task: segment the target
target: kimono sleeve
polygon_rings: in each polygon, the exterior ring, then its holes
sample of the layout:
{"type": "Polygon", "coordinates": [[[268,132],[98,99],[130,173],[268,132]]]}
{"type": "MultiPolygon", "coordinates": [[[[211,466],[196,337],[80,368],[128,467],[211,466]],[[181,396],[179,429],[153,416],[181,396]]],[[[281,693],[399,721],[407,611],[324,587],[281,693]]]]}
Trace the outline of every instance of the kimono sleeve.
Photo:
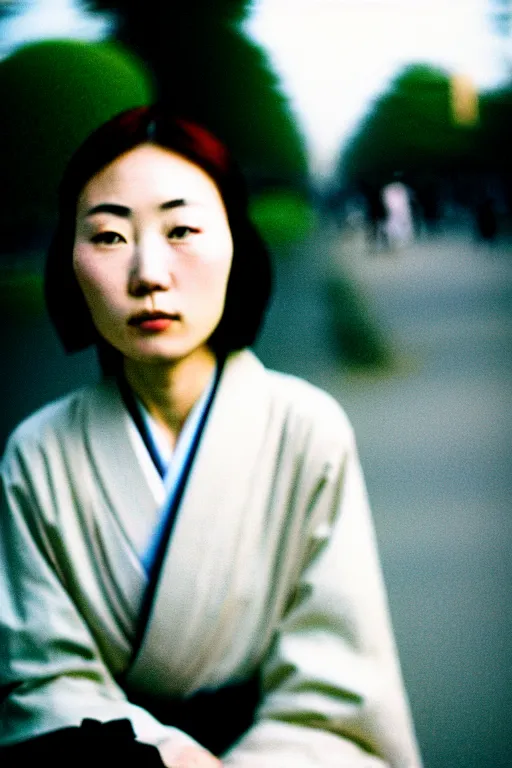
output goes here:
{"type": "Polygon", "coordinates": [[[351,428],[349,446],[338,465],[331,464],[315,502],[309,539],[310,554],[301,572],[295,598],[283,617],[263,667],[264,695],[256,723],[224,758],[225,766],[231,768],[362,768],[420,768],[421,764],[400,671],[367,496],[351,428]]]}
{"type": "Polygon", "coordinates": [[[18,743],[42,734],[81,723],[85,717],[104,722],[127,718],[131,721],[138,740],[155,745],[173,736],[187,744],[196,743],[180,731],[164,726],[145,710],[130,703],[105,664],[87,624],[66,589],[59,575],[58,566],[47,543],[38,496],[29,471],[22,469],[13,450],[5,455],[1,467],[0,516],[0,747],[18,743]]]}

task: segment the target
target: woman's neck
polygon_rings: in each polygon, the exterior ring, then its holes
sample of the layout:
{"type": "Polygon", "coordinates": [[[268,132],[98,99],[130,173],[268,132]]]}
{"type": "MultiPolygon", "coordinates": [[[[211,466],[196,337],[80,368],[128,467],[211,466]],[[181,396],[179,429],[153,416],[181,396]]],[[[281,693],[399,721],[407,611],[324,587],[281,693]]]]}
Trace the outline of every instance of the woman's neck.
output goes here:
{"type": "Polygon", "coordinates": [[[208,347],[201,347],[189,356],[171,364],[150,364],[128,359],[124,360],[124,374],[129,385],[141,400],[150,414],[165,430],[173,447],[188,415],[208,384],[215,368],[216,360],[214,353],[208,347]]]}

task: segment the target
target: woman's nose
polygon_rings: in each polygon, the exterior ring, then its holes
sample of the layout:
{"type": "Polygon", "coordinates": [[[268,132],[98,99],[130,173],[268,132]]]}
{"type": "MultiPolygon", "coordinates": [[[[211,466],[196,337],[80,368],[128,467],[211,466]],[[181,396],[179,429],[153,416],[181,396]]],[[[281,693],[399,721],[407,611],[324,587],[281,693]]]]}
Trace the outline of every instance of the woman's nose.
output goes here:
{"type": "Polygon", "coordinates": [[[163,243],[153,241],[140,243],[135,246],[132,266],[129,278],[129,292],[135,296],[143,296],[156,291],[164,291],[169,289],[172,284],[171,259],[163,243]]]}

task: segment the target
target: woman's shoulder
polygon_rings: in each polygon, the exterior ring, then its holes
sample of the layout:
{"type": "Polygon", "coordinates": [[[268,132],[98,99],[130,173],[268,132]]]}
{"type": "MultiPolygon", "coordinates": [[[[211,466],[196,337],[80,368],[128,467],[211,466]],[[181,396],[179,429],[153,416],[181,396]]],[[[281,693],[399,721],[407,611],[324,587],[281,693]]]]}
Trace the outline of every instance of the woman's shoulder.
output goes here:
{"type": "Polygon", "coordinates": [[[300,424],[309,432],[326,437],[332,437],[338,442],[341,437],[352,440],[353,429],[349,418],[344,408],[331,394],[312,383],[292,374],[267,369],[270,386],[271,396],[276,406],[281,408],[285,414],[288,422],[300,424]]]}
{"type": "Polygon", "coordinates": [[[254,396],[269,398],[275,409],[284,409],[291,416],[317,421],[334,421],[337,426],[344,425],[347,430],[351,428],[349,419],[343,407],[331,394],[305,379],[290,373],[276,370],[267,365],[252,349],[246,348],[233,354],[228,361],[227,366],[235,386],[245,388],[254,396]]]}
{"type": "Polygon", "coordinates": [[[84,405],[96,397],[105,387],[104,381],[76,389],[49,402],[39,408],[26,417],[13,429],[7,440],[3,459],[3,463],[13,456],[36,448],[40,448],[60,435],[73,429],[73,424],[77,421],[76,416],[82,410],[84,405]]]}

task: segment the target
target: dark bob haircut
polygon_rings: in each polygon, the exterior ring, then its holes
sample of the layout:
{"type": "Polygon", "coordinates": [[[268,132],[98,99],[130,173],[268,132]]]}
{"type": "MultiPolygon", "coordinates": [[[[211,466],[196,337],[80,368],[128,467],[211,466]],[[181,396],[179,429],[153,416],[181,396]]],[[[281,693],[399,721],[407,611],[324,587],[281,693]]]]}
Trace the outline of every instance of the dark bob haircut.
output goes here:
{"type": "Polygon", "coordinates": [[[95,130],[78,149],[69,162],[59,188],[59,214],[56,230],[48,252],[45,277],[45,295],[48,312],[66,352],[78,351],[93,344],[97,346],[103,370],[109,372],[115,371],[121,359],[119,353],[101,338],[94,327],[90,313],[74,273],[72,256],[75,236],[76,207],[80,193],[92,177],[120,156],[142,144],[152,144],[176,152],[202,168],[216,183],[226,208],[234,249],[223,314],[219,323],[208,342],[219,357],[253,344],[259,331],[271,293],[271,270],[268,250],[248,215],[248,195],[245,181],[236,163],[222,142],[197,123],[168,113],[156,105],[131,109],[116,116],[95,130]]]}

